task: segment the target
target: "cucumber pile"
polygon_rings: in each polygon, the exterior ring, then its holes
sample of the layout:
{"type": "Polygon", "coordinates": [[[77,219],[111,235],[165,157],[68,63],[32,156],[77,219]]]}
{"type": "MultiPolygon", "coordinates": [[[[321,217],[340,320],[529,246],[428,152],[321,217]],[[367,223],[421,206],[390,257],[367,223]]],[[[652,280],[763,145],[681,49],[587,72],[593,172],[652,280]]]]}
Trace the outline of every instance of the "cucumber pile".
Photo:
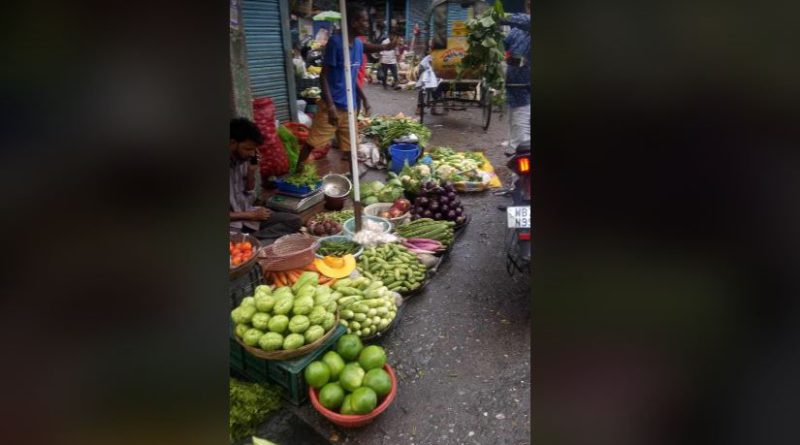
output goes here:
{"type": "Polygon", "coordinates": [[[452,244],[455,224],[453,221],[438,221],[428,218],[421,218],[404,225],[399,226],[395,229],[398,235],[404,238],[422,238],[431,239],[439,241],[444,245],[448,247],[452,244]]]}
{"type": "Polygon", "coordinates": [[[401,293],[412,291],[420,287],[426,278],[426,266],[420,262],[416,255],[409,251],[406,247],[396,244],[383,244],[383,245],[366,249],[358,261],[357,268],[362,275],[374,280],[379,280],[387,286],[389,290],[401,293]]]}
{"type": "Polygon", "coordinates": [[[394,296],[381,281],[374,281],[366,277],[359,277],[355,279],[341,279],[333,286],[334,292],[342,295],[337,299],[340,317],[340,323],[347,327],[349,333],[355,334],[362,338],[370,336],[382,331],[388,327],[397,315],[397,308],[394,296]]]}

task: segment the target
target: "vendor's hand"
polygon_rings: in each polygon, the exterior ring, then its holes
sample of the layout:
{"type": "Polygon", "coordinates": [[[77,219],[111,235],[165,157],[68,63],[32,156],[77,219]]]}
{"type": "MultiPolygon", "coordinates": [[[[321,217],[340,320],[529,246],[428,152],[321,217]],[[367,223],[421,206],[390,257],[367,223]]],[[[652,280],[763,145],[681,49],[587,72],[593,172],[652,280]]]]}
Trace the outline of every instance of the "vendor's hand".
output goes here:
{"type": "Polygon", "coordinates": [[[261,207],[257,207],[251,212],[253,220],[257,220],[261,221],[266,220],[270,217],[272,212],[269,210],[265,208],[261,207]]]}
{"type": "Polygon", "coordinates": [[[328,108],[328,122],[333,126],[338,126],[338,117],[336,111],[335,106],[332,106],[328,108]]]}

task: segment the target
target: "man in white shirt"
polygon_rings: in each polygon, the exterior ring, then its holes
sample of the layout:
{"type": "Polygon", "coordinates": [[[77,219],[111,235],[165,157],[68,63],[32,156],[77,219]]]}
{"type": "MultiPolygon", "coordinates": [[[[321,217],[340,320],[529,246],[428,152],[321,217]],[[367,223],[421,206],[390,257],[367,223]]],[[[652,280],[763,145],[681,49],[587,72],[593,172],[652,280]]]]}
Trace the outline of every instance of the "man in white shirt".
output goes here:
{"type": "MultiPolygon", "coordinates": [[[[393,77],[393,89],[399,89],[398,82],[397,55],[397,50],[394,46],[392,49],[381,51],[381,64],[382,82],[384,89],[387,89],[388,72],[391,72],[393,77]]],[[[381,42],[385,45],[390,44],[391,40],[388,38],[381,42]]],[[[393,36],[393,38],[397,38],[393,36]]]]}

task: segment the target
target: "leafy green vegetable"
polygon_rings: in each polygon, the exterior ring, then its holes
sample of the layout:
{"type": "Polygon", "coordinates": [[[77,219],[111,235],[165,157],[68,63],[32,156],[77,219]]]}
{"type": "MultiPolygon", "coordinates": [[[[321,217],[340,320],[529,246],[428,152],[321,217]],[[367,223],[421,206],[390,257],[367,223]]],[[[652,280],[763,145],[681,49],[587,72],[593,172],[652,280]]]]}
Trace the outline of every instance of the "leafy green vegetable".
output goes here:
{"type": "Polygon", "coordinates": [[[326,212],[320,213],[312,217],[309,222],[313,221],[318,222],[327,220],[334,221],[340,224],[342,224],[349,219],[354,217],[354,210],[343,210],[339,211],[326,212]]]}
{"type": "Polygon", "coordinates": [[[285,182],[300,187],[307,186],[314,190],[321,179],[317,173],[316,166],[311,163],[304,164],[302,172],[295,173],[282,179],[285,182]]]}
{"type": "Polygon", "coordinates": [[[461,78],[462,72],[468,70],[474,70],[478,72],[486,84],[491,88],[495,89],[498,93],[495,97],[495,101],[502,102],[505,92],[505,78],[501,65],[505,57],[502,43],[504,39],[500,23],[505,14],[501,2],[496,0],[493,8],[488,8],[479,16],[467,21],[466,25],[468,33],[467,40],[468,46],[466,54],[457,68],[457,78],[461,78]]]}
{"type": "Polygon", "coordinates": [[[376,118],[361,132],[366,136],[378,138],[381,149],[387,149],[395,140],[412,134],[416,135],[419,140],[419,145],[424,147],[430,138],[431,132],[429,128],[413,119],[402,116],[389,117],[385,116],[376,118]]]}
{"type": "Polygon", "coordinates": [[[285,149],[289,163],[289,174],[294,173],[297,167],[297,165],[301,148],[296,136],[288,129],[283,126],[279,126],[277,132],[278,135],[285,149]]]}
{"type": "Polygon", "coordinates": [[[230,377],[229,386],[229,439],[232,443],[244,437],[254,434],[258,425],[264,422],[270,413],[279,409],[281,405],[279,388],[272,385],[242,382],[230,377]]]}

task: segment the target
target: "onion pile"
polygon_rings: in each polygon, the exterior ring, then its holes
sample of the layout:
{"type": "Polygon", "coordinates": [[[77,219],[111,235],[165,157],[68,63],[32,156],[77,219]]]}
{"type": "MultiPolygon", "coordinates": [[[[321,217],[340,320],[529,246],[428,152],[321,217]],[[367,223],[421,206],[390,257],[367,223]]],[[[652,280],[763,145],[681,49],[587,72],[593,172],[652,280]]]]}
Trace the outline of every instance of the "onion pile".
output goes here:
{"type": "Polygon", "coordinates": [[[419,195],[415,200],[411,209],[411,216],[413,221],[422,218],[430,218],[436,220],[441,220],[452,221],[458,224],[463,224],[466,220],[466,216],[463,211],[463,208],[457,195],[456,190],[452,183],[448,182],[441,186],[432,181],[428,181],[421,187],[419,195]]]}
{"type": "Polygon", "coordinates": [[[316,221],[312,220],[308,222],[307,227],[309,234],[317,236],[325,236],[336,235],[342,232],[343,227],[342,224],[332,220],[328,220],[316,221]]]}

